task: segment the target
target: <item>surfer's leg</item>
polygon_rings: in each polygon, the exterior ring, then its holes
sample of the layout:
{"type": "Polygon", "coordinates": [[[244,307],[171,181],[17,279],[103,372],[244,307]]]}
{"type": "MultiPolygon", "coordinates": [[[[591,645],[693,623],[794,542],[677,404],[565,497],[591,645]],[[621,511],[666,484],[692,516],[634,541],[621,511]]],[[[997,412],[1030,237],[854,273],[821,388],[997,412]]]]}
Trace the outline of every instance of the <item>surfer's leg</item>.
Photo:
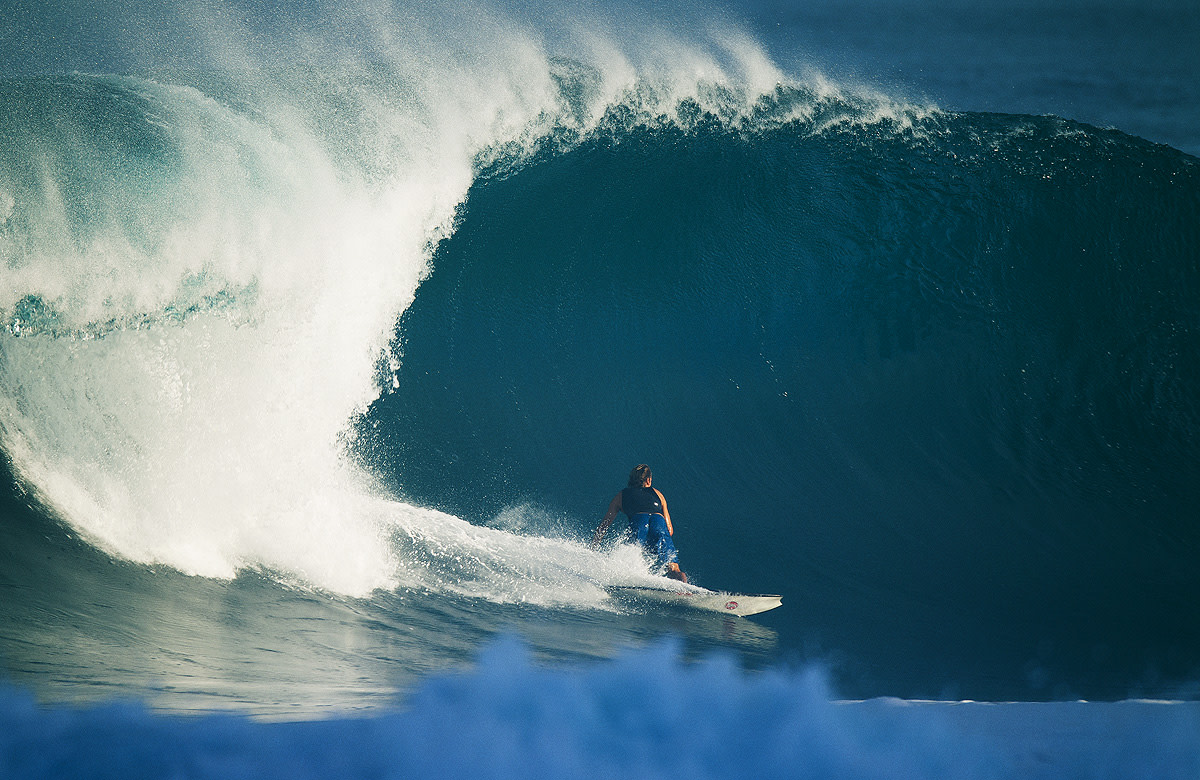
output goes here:
{"type": "Polygon", "coordinates": [[[686,582],[687,578],[678,565],[678,553],[674,545],[664,517],[658,513],[649,517],[649,529],[643,546],[646,552],[654,558],[657,565],[667,569],[666,576],[686,582]]]}
{"type": "Polygon", "coordinates": [[[649,530],[646,542],[648,552],[655,556],[660,565],[665,565],[670,563],[677,562],[678,555],[663,515],[655,514],[650,517],[649,524],[649,530]]]}

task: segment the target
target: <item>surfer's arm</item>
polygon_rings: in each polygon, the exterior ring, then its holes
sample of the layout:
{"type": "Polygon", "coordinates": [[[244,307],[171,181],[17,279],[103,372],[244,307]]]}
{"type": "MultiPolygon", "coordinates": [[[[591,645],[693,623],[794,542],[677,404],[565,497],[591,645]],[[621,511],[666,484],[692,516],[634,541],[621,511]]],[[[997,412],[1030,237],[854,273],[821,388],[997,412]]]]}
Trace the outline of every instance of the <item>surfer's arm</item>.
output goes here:
{"type": "Polygon", "coordinates": [[[596,530],[591,544],[594,547],[598,546],[604,535],[621,509],[621,493],[618,493],[611,502],[605,516],[600,525],[596,530]]]}
{"type": "Polygon", "coordinates": [[[658,496],[661,502],[663,510],[663,514],[669,534],[673,537],[673,528],[667,506],[666,500],[662,493],[656,489],[653,489],[658,496]]]}

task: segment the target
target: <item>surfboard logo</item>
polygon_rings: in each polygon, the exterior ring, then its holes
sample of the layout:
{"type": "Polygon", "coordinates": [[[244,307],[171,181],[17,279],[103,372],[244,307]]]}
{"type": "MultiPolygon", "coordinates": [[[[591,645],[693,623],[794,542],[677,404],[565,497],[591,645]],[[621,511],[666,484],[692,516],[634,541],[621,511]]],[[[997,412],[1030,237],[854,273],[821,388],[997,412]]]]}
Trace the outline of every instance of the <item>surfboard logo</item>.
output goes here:
{"type": "Polygon", "coordinates": [[[738,608],[738,602],[733,600],[726,602],[725,607],[728,610],[733,610],[738,608]]]}

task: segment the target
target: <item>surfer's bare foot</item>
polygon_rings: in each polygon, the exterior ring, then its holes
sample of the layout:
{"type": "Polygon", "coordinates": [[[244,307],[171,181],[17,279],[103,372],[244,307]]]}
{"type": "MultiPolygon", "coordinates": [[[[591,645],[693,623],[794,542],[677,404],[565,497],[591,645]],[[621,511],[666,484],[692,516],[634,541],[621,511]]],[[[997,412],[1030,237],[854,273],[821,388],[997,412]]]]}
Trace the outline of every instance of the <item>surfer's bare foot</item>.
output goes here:
{"type": "Polygon", "coordinates": [[[679,569],[677,565],[674,566],[666,572],[666,576],[671,579],[678,580],[687,584],[688,580],[686,573],[679,569]]]}

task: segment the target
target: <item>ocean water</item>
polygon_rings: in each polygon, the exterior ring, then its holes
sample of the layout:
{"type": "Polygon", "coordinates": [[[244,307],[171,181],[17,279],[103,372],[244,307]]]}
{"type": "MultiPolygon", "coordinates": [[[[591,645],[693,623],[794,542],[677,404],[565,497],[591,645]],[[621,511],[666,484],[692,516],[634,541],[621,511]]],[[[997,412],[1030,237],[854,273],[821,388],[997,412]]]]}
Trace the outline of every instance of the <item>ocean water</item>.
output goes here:
{"type": "Polygon", "coordinates": [[[1200,144],[1197,63],[1185,53],[1200,18],[1188,5],[1067,4],[1033,9],[864,0],[796,6],[761,1],[738,6],[324,3],[122,7],[13,4],[0,46],[0,777],[614,776],[963,777],[1194,777],[1200,769],[1200,529],[1200,144]],[[634,548],[586,541],[636,462],[648,462],[669,502],[684,569],[704,587],[783,594],[784,607],[747,620],[612,600],[605,587],[659,581],[634,548]]]}

